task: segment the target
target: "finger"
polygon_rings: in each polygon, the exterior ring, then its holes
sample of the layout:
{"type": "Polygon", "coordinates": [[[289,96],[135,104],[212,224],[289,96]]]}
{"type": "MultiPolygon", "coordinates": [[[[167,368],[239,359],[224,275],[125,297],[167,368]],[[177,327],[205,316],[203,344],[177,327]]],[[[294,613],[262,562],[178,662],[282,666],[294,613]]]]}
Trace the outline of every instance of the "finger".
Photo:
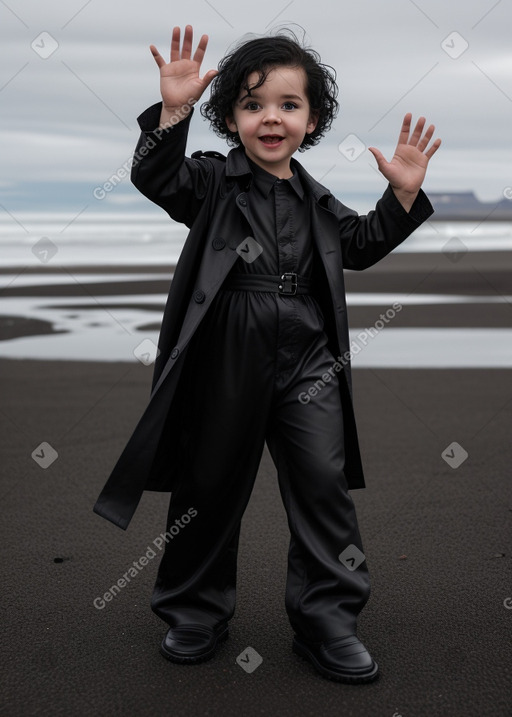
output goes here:
{"type": "Polygon", "coordinates": [[[422,134],[426,119],[425,117],[420,117],[417,122],[412,135],[410,139],[409,144],[416,146],[422,134]]]}
{"type": "Polygon", "coordinates": [[[408,143],[409,138],[410,128],[412,117],[412,113],[407,113],[404,117],[398,140],[398,144],[408,143]]]}
{"type": "Polygon", "coordinates": [[[381,151],[374,147],[368,147],[368,150],[372,153],[375,158],[377,162],[378,166],[380,166],[387,163],[387,161],[381,151]]]}
{"type": "Polygon", "coordinates": [[[212,69],[207,72],[202,79],[203,87],[203,91],[210,83],[213,79],[218,73],[218,70],[216,70],[212,69]]]}
{"type": "Polygon", "coordinates": [[[425,156],[429,159],[431,158],[441,145],[441,139],[436,139],[429,150],[425,153],[425,156]]]}
{"type": "Polygon", "coordinates": [[[204,57],[208,42],[208,35],[204,34],[201,38],[195,53],[192,59],[200,65],[204,57]]]}
{"type": "Polygon", "coordinates": [[[180,60],[180,27],[176,25],[173,29],[171,45],[171,49],[170,58],[171,62],[180,60]]]}
{"type": "Polygon", "coordinates": [[[150,50],[158,66],[161,67],[165,65],[165,61],[158,51],[156,47],[154,45],[150,45],[150,50]]]}
{"type": "Polygon", "coordinates": [[[429,143],[434,133],[435,129],[435,125],[430,125],[423,136],[419,142],[417,146],[419,150],[423,152],[429,143]]]}
{"type": "Polygon", "coordinates": [[[190,59],[192,50],[193,29],[191,25],[186,25],[185,30],[183,44],[181,56],[182,59],[190,59]]]}

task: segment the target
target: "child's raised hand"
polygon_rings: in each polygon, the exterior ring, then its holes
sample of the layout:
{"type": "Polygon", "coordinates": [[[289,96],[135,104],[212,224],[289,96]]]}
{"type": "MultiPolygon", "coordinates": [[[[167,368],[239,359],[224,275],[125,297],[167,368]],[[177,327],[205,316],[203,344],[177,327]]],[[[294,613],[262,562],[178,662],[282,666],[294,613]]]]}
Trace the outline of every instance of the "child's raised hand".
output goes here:
{"type": "Polygon", "coordinates": [[[433,135],[435,129],[434,125],[430,125],[423,135],[425,123],[425,117],[419,117],[411,137],[410,133],[412,114],[408,112],[404,118],[394,156],[388,163],[379,150],[373,147],[368,148],[375,158],[377,162],[379,170],[388,181],[398,198],[407,210],[409,210],[423,182],[429,161],[441,144],[441,139],[436,139],[427,151],[425,151],[433,135]]]}
{"type": "Polygon", "coordinates": [[[173,28],[170,58],[170,62],[166,63],[154,45],[150,45],[151,52],[160,70],[160,87],[164,108],[169,111],[176,110],[188,104],[192,98],[197,101],[218,71],[210,70],[200,79],[199,72],[208,42],[208,35],[202,35],[192,59],[191,60],[193,29],[191,25],[187,25],[185,29],[183,45],[180,53],[180,30],[177,26],[173,28]]]}

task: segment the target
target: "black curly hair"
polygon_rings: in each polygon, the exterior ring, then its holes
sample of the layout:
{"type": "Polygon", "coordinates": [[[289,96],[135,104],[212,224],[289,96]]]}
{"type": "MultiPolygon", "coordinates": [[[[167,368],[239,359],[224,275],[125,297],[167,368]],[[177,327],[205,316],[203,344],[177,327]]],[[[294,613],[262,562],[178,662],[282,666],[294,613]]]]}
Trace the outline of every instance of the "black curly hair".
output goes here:
{"type": "Polygon", "coordinates": [[[301,45],[293,31],[286,29],[275,35],[244,41],[220,61],[217,74],[212,82],[210,99],[201,105],[200,112],[210,123],[215,133],[221,138],[225,138],[230,146],[240,146],[241,142],[238,132],[232,132],[227,126],[224,118],[233,116],[233,107],[242,89],[249,93],[264,83],[269,72],[277,66],[302,67],[306,73],[307,81],[306,90],[312,114],[318,117],[317,125],[311,134],[306,134],[298,150],[303,152],[311,146],[316,145],[330,127],[338,112],[336,73],[334,69],[320,62],[320,56],[316,51],[301,45]],[[252,72],[259,72],[259,81],[249,89],[248,78],[252,72]]]}

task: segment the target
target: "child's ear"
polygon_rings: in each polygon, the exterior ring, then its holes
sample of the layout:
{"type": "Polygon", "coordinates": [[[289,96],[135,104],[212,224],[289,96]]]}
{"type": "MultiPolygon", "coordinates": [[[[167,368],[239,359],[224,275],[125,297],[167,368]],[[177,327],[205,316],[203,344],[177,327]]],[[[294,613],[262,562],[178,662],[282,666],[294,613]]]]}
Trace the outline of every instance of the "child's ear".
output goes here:
{"type": "Polygon", "coordinates": [[[311,111],[310,114],[307,126],[306,132],[307,134],[311,134],[315,129],[318,123],[319,117],[319,112],[317,111],[311,111]]]}
{"type": "Polygon", "coordinates": [[[236,123],[231,115],[226,115],[225,120],[226,124],[228,128],[231,132],[235,133],[238,131],[236,123]]]}

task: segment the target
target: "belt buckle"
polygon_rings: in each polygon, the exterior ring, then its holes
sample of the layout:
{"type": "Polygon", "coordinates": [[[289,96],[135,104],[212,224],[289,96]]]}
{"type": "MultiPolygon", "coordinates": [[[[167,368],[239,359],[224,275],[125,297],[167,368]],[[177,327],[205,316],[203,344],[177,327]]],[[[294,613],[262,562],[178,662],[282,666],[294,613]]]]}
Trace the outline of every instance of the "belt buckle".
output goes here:
{"type": "Polygon", "coordinates": [[[287,295],[295,295],[297,291],[297,273],[288,272],[282,274],[280,278],[282,283],[278,284],[279,293],[287,295]]]}

